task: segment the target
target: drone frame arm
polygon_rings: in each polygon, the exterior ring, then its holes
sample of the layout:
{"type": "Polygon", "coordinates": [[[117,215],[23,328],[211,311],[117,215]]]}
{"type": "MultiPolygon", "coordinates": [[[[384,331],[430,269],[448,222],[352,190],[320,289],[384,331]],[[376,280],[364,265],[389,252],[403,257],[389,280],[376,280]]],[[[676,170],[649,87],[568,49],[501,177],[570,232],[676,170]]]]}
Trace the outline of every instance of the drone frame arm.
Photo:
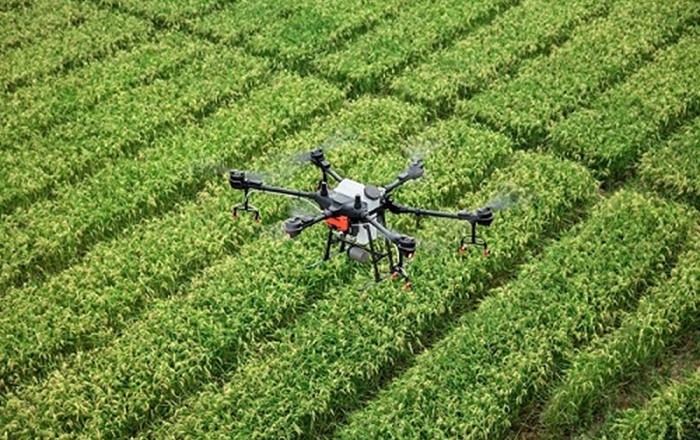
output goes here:
{"type": "Polygon", "coordinates": [[[396,180],[392,182],[384,187],[385,191],[384,194],[387,195],[397,188],[411,180],[418,179],[423,176],[424,172],[424,165],[422,160],[415,160],[410,163],[408,168],[403,172],[397,176],[396,180]]]}
{"type": "Polygon", "coordinates": [[[395,214],[412,214],[421,217],[423,216],[428,217],[432,217],[452,219],[463,220],[467,221],[471,223],[476,223],[478,220],[478,216],[473,212],[468,211],[450,212],[441,211],[418,208],[403,205],[394,203],[392,200],[387,200],[385,203],[386,208],[391,212],[395,214]]]}

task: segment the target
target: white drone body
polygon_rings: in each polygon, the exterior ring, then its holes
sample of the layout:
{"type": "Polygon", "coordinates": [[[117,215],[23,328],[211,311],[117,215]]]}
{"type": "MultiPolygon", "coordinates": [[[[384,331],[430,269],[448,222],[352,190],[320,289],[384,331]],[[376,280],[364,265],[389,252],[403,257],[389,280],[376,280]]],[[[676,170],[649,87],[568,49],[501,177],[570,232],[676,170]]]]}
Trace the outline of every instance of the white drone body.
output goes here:
{"type": "MultiPolygon", "coordinates": [[[[384,192],[383,189],[372,186],[368,186],[348,178],[343,178],[331,193],[331,198],[336,199],[347,198],[348,202],[354,200],[357,194],[361,196],[361,201],[367,204],[367,211],[371,212],[380,206],[381,198],[384,192]],[[377,198],[377,189],[379,193],[377,198]]],[[[356,244],[365,245],[377,238],[377,231],[375,227],[369,223],[360,223],[354,235],[356,244]],[[369,229],[369,234],[366,230],[369,229]]],[[[376,214],[372,214],[369,218],[376,219],[376,214]]]]}

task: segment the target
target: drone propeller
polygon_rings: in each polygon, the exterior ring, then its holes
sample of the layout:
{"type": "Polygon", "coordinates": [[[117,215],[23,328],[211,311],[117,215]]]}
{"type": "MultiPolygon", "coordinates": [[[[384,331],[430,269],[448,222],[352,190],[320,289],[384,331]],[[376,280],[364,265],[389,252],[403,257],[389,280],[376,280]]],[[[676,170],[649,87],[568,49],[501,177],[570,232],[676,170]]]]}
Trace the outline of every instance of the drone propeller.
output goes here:
{"type": "Polygon", "coordinates": [[[319,150],[324,153],[326,153],[340,149],[348,146],[352,143],[350,141],[357,137],[349,130],[335,130],[335,131],[326,136],[324,140],[313,149],[301,152],[292,153],[291,158],[292,162],[300,164],[310,163],[314,161],[314,156],[319,150]]]}

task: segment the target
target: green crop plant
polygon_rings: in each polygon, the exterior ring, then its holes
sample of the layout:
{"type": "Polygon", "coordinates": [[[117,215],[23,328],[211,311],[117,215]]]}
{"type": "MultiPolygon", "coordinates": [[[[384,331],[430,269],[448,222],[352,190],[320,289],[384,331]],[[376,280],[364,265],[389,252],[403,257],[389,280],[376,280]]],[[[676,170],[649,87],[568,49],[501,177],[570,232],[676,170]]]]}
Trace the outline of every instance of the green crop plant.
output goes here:
{"type": "MultiPolygon", "coordinates": [[[[151,411],[166,411],[165,406],[181,394],[185,395],[210,380],[226,368],[232,368],[239,351],[245,349],[241,337],[252,342],[286,321],[311,298],[320,295],[328,284],[347,282],[351,273],[343,261],[326,270],[307,271],[303,262],[311,260],[313,254],[319,255],[320,249],[311,244],[320,240],[318,234],[296,246],[280,248],[279,242],[265,237],[245,243],[236,257],[228,258],[208,270],[203,281],[195,281],[187,292],[171,300],[158,302],[136,325],[136,330],[130,328],[112,345],[100,351],[99,356],[77,360],[74,366],[48,378],[43,387],[26,388],[18,393],[25,399],[39,399],[47,404],[35,423],[23,409],[25,404],[13,397],[8,398],[7,414],[17,412],[17,418],[4,422],[18,433],[36,432],[37,426],[60,430],[85,429],[89,432],[109,432],[115,435],[147,421],[152,415],[151,411]],[[190,341],[190,350],[171,350],[183,336],[174,325],[180,326],[189,321],[196,329],[187,335],[203,333],[199,349],[190,341]],[[204,305],[221,309],[232,308],[231,316],[222,316],[206,319],[212,310],[200,310],[204,305]],[[75,415],[71,407],[91,408],[84,414],[94,414],[89,421],[79,422],[87,417],[75,415]],[[53,411],[59,411],[69,421],[62,426],[51,422],[53,411]],[[61,397],[57,400],[48,396],[38,397],[45,392],[52,394],[60,388],[61,397]],[[134,386],[125,387],[119,386],[125,376],[130,377],[134,386]],[[98,386],[111,398],[103,399],[93,386],[98,386]],[[137,401],[136,410],[125,412],[124,408],[137,401]],[[169,343],[163,338],[164,333],[178,339],[169,343]],[[153,381],[151,369],[159,370],[158,380],[153,381]],[[124,371],[124,367],[113,368],[109,365],[128,365],[129,371],[124,371]],[[299,264],[285,272],[291,262],[299,264]],[[188,369],[171,368],[174,363],[188,369]],[[201,316],[202,324],[197,324],[196,316],[201,316]],[[221,302],[223,295],[230,305],[221,302]],[[268,302],[268,307],[261,307],[261,303],[268,302]],[[200,330],[206,323],[208,331],[200,330]],[[217,361],[216,367],[208,364],[217,361]]],[[[412,106],[385,99],[360,101],[354,108],[313,131],[308,131],[287,142],[292,147],[322,139],[326,131],[353,122],[362,130],[358,135],[360,144],[351,148],[352,155],[374,154],[375,160],[381,164],[400,158],[400,153],[392,148],[396,136],[416,125],[420,111],[412,106]],[[375,129],[379,118],[385,119],[386,127],[375,129]],[[385,151],[377,157],[377,149],[385,151]],[[365,145],[363,139],[372,139],[365,145]]],[[[380,178],[378,172],[382,168],[368,169],[349,156],[337,161],[344,172],[364,172],[361,178],[380,178]]],[[[262,200],[264,209],[273,200],[262,200]]]]}
{"type": "Polygon", "coordinates": [[[563,382],[554,389],[551,397],[542,413],[541,419],[548,430],[562,435],[563,430],[571,430],[583,423],[590,424],[592,415],[603,397],[617,388],[637,372],[636,366],[649,365],[686,330],[694,325],[700,317],[700,241],[700,231],[696,228],[694,241],[686,252],[680,254],[678,264],[671,273],[671,278],[655,287],[641,299],[635,311],[626,316],[618,328],[595,343],[594,347],[575,355],[565,373],[563,382]]]}
{"type": "Polygon", "coordinates": [[[551,386],[551,375],[562,366],[562,358],[579,346],[614,325],[615,317],[626,304],[634,302],[640,290],[659,276],[659,269],[683,243],[696,219],[682,206],[624,191],[598,205],[587,220],[545,249],[544,254],[525,266],[514,280],[489,295],[476,310],[463,316],[458,326],[444,339],[418,359],[413,367],[395,381],[366,408],[351,417],[348,426],[339,433],[338,438],[450,438],[489,439],[501,436],[522,408],[536,395],[551,386]]]}
{"type": "Polygon", "coordinates": [[[290,2],[275,0],[240,0],[226,5],[219,10],[191,20],[191,28],[194,32],[227,44],[239,44],[265,27],[293,15],[296,9],[296,2],[290,2]]]}
{"type": "Polygon", "coordinates": [[[700,209],[700,155],[700,117],[696,117],[686,126],[673,135],[669,141],[660,148],[650,149],[642,158],[638,167],[641,178],[645,185],[657,189],[666,195],[687,201],[700,209]]]}
{"type": "Polygon", "coordinates": [[[69,26],[44,39],[39,40],[31,44],[10,49],[3,54],[0,66],[0,90],[9,91],[26,84],[44,75],[59,71],[67,67],[86,63],[93,59],[108,55],[121,47],[145,40],[151,31],[151,26],[141,20],[122,14],[95,9],[90,18],[74,27],[69,26]]]}
{"type": "Polygon", "coordinates": [[[611,422],[595,438],[603,440],[618,440],[635,439],[642,440],[665,439],[695,439],[700,431],[700,367],[686,374],[686,377],[673,381],[661,389],[641,408],[631,408],[621,412],[615,420],[611,422]]]}
{"type": "Polygon", "coordinates": [[[97,9],[81,2],[65,1],[58,3],[51,0],[34,0],[28,7],[9,11],[5,14],[0,15],[0,53],[10,49],[29,44],[36,40],[53,36],[54,33],[64,27],[74,25],[89,19],[94,16],[97,9]]]}
{"type": "Polygon", "coordinates": [[[377,90],[381,84],[407,64],[423,58],[435,48],[452,40],[474,28],[494,15],[516,3],[516,0],[502,0],[492,1],[478,0],[466,2],[457,0],[433,0],[417,2],[400,11],[396,18],[381,25],[366,34],[362,35],[342,50],[314,60],[315,69],[327,76],[351,85],[356,92],[377,90]]]}
{"type": "Polygon", "coordinates": [[[135,157],[118,160],[79,185],[65,187],[54,200],[36,204],[9,217],[0,230],[7,257],[4,262],[0,285],[16,283],[38,272],[52,271],[54,267],[63,265],[91,243],[119,229],[126,223],[163,210],[188,194],[194,194],[212,174],[204,173],[195,166],[210,160],[235,160],[255,153],[256,147],[296,122],[337,104],[341,95],[339,91],[318,80],[305,80],[289,75],[280,75],[272,79],[272,85],[254,91],[250,96],[220,110],[200,126],[189,126],[157,139],[151,147],[143,150],[135,157]],[[42,211],[51,215],[41,215],[42,211]]]}
{"type": "Polygon", "coordinates": [[[654,147],[667,130],[688,116],[700,110],[700,39],[700,32],[696,31],[684,36],[675,44],[655,54],[653,61],[643,67],[621,84],[607,91],[594,100],[589,107],[575,112],[552,129],[550,147],[561,154],[578,160],[595,170],[600,179],[620,179],[631,170],[641,153],[654,147]]]}
{"type": "MultiPolygon", "coordinates": [[[[275,343],[228,378],[223,388],[213,386],[189,405],[176,417],[157,431],[156,436],[197,438],[203,435],[225,435],[231,438],[288,438],[300,436],[312,437],[327,430],[337,415],[358,405],[365,393],[375,388],[383,373],[421,347],[421,339],[431,333],[443,318],[461,302],[479,295],[493,279],[513,265],[534,242],[561,226],[580,205],[589,202],[594,194],[594,183],[586,171],[577,165],[534,154],[515,154],[512,166],[497,170],[487,186],[476,194],[459,198],[460,206],[482,203],[505,183],[517,184],[531,191],[531,200],[505,213],[488,237],[495,245],[492,259],[479,256],[463,257],[456,252],[457,240],[453,251],[418,253],[411,270],[414,281],[413,290],[406,292],[396,285],[380,285],[359,294],[354,287],[332,287],[326,298],[315,305],[313,311],[300,318],[298,325],[280,333],[275,343]]],[[[455,240],[455,225],[427,221],[421,235],[427,238],[449,236],[455,240]]],[[[478,142],[476,148],[486,148],[478,142]]]]}
{"type": "Polygon", "coordinates": [[[401,8],[409,6],[406,1],[396,0],[347,0],[340,2],[327,2],[315,0],[303,0],[295,2],[295,9],[285,20],[274,20],[249,38],[246,44],[253,53],[273,57],[283,64],[303,65],[319,53],[332,51],[349,38],[397,14],[401,8]]]}
{"type": "Polygon", "coordinates": [[[127,50],[118,51],[113,56],[71,71],[63,76],[22,88],[0,101],[0,115],[4,121],[0,129],[1,148],[6,148],[10,151],[28,148],[40,143],[38,139],[55,129],[57,124],[68,121],[78,112],[83,115],[101,101],[107,100],[116,93],[149,83],[158,78],[166,78],[172,74],[177,74],[179,68],[194,55],[199,44],[194,40],[180,33],[169,32],[127,50]]]}
{"type": "Polygon", "coordinates": [[[423,63],[411,68],[393,80],[390,88],[400,95],[412,101],[420,102],[433,109],[442,109],[454,104],[458,99],[466,97],[484,88],[504,74],[512,74],[518,67],[522,60],[544,51],[566,38],[576,26],[608,11],[609,1],[585,0],[570,1],[524,0],[522,3],[504,12],[487,25],[476,30],[445,50],[434,53],[423,63]]]}
{"type": "Polygon", "coordinates": [[[126,11],[134,15],[144,17],[162,25],[178,27],[189,19],[205,13],[216,8],[219,4],[224,3],[220,0],[163,0],[151,1],[129,0],[95,0],[96,2],[114,9],[126,11]]]}
{"type": "Polygon", "coordinates": [[[137,151],[150,145],[157,132],[183,124],[208,107],[229,99],[240,97],[268,77],[268,63],[235,50],[225,50],[200,43],[202,53],[183,66],[177,74],[116,95],[81,114],[77,118],[58,127],[47,136],[30,145],[2,158],[0,165],[0,178],[6,183],[0,190],[0,209],[7,211],[17,205],[24,205],[53,190],[63,182],[78,181],[119,157],[134,155],[137,151]]]}
{"type": "MultiPolygon", "coordinates": [[[[0,339],[0,390],[11,388],[25,378],[55,366],[68,353],[105,345],[155,299],[167,296],[192,275],[255,237],[257,229],[247,222],[238,227],[231,221],[230,208],[235,201],[226,182],[216,179],[195,201],[182,205],[174,212],[134,228],[111,242],[100,243],[85,256],[82,261],[41,284],[10,290],[5,295],[4,304],[17,312],[0,320],[0,333],[9,337],[0,339]],[[51,316],[63,316],[57,323],[51,316]]],[[[389,99],[362,99],[335,115],[319,120],[309,128],[275,146],[270,146],[276,153],[250,164],[267,170],[281,164],[272,162],[283,152],[289,153],[302,151],[323,141],[323,137],[336,130],[353,127],[356,140],[368,153],[367,158],[382,151],[390,151],[396,141],[420,127],[421,112],[418,108],[389,99]]],[[[286,214],[283,203],[264,198],[255,202],[265,213],[264,219],[278,220],[286,214]]],[[[349,148],[349,156],[341,155],[334,160],[346,171],[354,173],[372,171],[354,161],[358,148],[349,148]]],[[[288,179],[300,184],[314,182],[314,178],[300,169],[288,179]]]]}
{"type": "Polygon", "coordinates": [[[700,17],[700,4],[692,0],[661,2],[654,0],[622,0],[611,5],[609,14],[575,29],[567,42],[552,51],[523,64],[515,78],[511,81],[505,78],[483,93],[459,104],[458,109],[511,134],[519,144],[531,144],[544,140],[552,124],[580,106],[587,104],[601,91],[638,69],[655,50],[677,38],[692,21],[700,17]]]}

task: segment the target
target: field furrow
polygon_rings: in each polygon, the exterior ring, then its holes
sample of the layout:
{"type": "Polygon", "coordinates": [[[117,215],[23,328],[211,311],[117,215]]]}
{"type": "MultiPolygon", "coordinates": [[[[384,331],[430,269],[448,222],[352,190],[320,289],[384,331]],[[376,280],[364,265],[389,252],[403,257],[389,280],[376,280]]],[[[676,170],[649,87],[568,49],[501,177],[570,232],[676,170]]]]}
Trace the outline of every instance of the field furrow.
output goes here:
{"type": "Polygon", "coordinates": [[[396,15],[399,11],[416,3],[416,1],[394,0],[351,0],[330,3],[322,0],[305,0],[296,2],[295,10],[284,20],[274,20],[248,39],[246,46],[255,54],[272,57],[283,65],[302,67],[319,53],[329,52],[336,48],[341,42],[378,24],[387,22],[389,17],[396,15]]]}
{"type": "Polygon", "coordinates": [[[99,4],[130,13],[153,21],[160,26],[166,26],[179,27],[182,23],[187,21],[218,7],[220,5],[226,3],[222,0],[110,0],[93,0],[99,4]]]}
{"type": "MultiPolygon", "coordinates": [[[[321,254],[325,231],[318,229],[302,236],[302,242],[293,245],[265,236],[244,245],[237,256],[226,259],[209,269],[180,296],[155,305],[143,319],[132,326],[113,344],[54,373],[38,386],[27,386],[8,398],[4,413],[13,415],[2,421],[16,435],[31,435],[42,430],[53,432],[82,430],[88,438],[100,433],[118,437],[138,429],[152,418],[167,415],[185,397],[234,367],[255,342],[294,317],[308,302],[328,295],[327,285],[349,283],[356,270],[341,256],[327,266],[321,265],[309,270],[306,266],[321,254]],[[38,412],[30,408],[37,404],[42,405],[38,412]],[[124,385],[124,378],[129,378],[129,385],[124,385]]],[[[367,131],[370,142],[347,148],[353,154],[340,161],[339,170],[363,181],[391,180],[390,171],[402,155],[393,145],[392,137],[411,126],[410,121],[400,119],[385,128],[390,137],[379,143],[378,132],[367,131]],[[366,159],[370,157],[383,166],[364,167],[357,157],[366,159]]],[[[481,142],[493,140],[494,148],[478,154],[462,153],[460,160],[473,165],[470,172],[473,177],[487,172],[507,157],[511,145],[502,136],[469,128],[472,134],[472,145],[480,147],[481,142]]],[[[328,128],[335,129],[337,122],[290,142],[294,146],[323,138],[328,128]]],[[[384,109],[405,112],[413,118],[419,114],[405,105],[393,103],[384,109]]],[[[368,129],[372,112],[352,116],[363,119],[368,129]]],[[[367,267],[361,271],[364,279],[370,275],[367,267]]],[[[464,128],[461,122],[455,122],[454,129],[464,128]]],[[[447,154],[456,147],[452,145],[445,147],[447,154]]]]}
{"type": "Polygon", "coordinates": [[[494,127],[509,132],[519,144],[533,144],[543,140],[554,123],[575,109],[588,104],[600,91],[605,90],[642,66],[657,49],[677,39],[688,25],[700,17],[700,3],[690,0],[663,2],[655,0],[622,0],[612,4],[608,15],[576,28],[567,42],[551,52],[523,64],[515,78],[511,80],[504,78],[486,91],[458,104],[461,110],[494,127]]]}
{"type": "Polygon", "coordinates": [[[359,37],[344,49],[317,59],[313,62],[316,70],[326,76],[349,86],[357,93],[380,90],[390,77],[408,64],[424,57],[431,51],[449,42],[470,30],[487,21],[500,12],[517,3],[517,0],[499,0],[493,1],[479,0],[467,2],[456,0],[434,0],[419,2],[402,9],[396,18],[377,27],[370,32],[359,37]]]}
{"type": "Polygon", "coordinates": [[[679,198],[692,204],[697,208],[700,208],[700,161],[700,117],[697,117],[671,137],[666,144],[658,148],[651,148],[642,158],[638,168],[642,181],[648,186],[656,189],[672,198],[679,198]]]}
{"type": "Polygon", "coordinates": [[[248,97],[221,109],[198,126],[189,126],[157,139],[153,146],[140,152],[136,157],[116,161],[80,185],[64,187],[54,200],[36,204],[7,218],[0,229],[3,253],[10,256],[3,261],[0,286],[20,283],[46,272],[50,273],[65,267],[93,243],[117,233],[130,223],[167,210],[182,198],[191,197],[201,189],[206,181],[215,178],[212,163],[244,160],[260,152],[260,146],[317,113],[336,107],[342,97],[340,91],[318,80],[304,79],[291,75],[280,74],[272,78],[270,85],[253,91],[248,97]]]}
{"type": "Polygon", "coordinates": [[[276,0],[241,0],[229,4],[222,8],[193,20],[190,27],[193,32],[225,44],[234,45],[240,44],[245,40],[266,26],[291,16],[296,12],[296,2],[284,2],[276,0]]]}
{"type": "Polygon", "coordinates": [[[575,27],[607,12],[610,1],[583,0],[571,1],[524,0],[522,3],[506,11],[491,22],[444,50],[431,54],[425,62],[409,69],[391,82],[391,89],[400,96],[411,101],[422,103],[432,110],[444,109],[454,104],[457,99],[466,98],[504,75],[513,73],[522,60],[542,52],[566,39],[575,27]]]}
{"type": "Polygon", "coordinates": [[[456,252],[458,228],[452,223],[430,222],[419,236],[436,239],[447,236],[454,240],[454,250],[419,254],[410,269],[416,281],[412,290],[405,292],[398,285],[384,284],[360,293],[351,286],[330,287],[327,299],[321,301],[293,327],[277,335],[278,342],[274,343],[228,378],[223,388],[213,386],[180,412],[157,432],[157,437],[274,438],[312,437],[331,429],[343,412],[358,406],[367,393],[376,389],[382,376],[420,347],[422,338],[427,337],[461,302],[480,295],[494,279],[512,267],[542,236],[553,232],[571,219],[578,208],[590,201],[594,193],[594,184],[587,172],[577,165],[534,154],[515,154],[512,166],[497,171],[486,188],[468,197],[461,197],[458,206],[463,207],[484,202],[505,184],[518,185],[532,196],[529,201],[502,215],[487,235],[495,251],[490,258],[483,258],[479,252],[462,257],[456,252]]]}
{"type": "Polygon", "coordinates": [[[550,387],[552,375],[562,368],[562,360],[577,347],[614,325],[622,310],[634,303],[641,290],[660,277],[660,269],[683,244],[697,218],[682,206],[624,191],[598,205],[587,220],[559,241],[546,248],[544,254],[521,270],[517,279],[492,293],[475,311],[464,316],[459,326],[431,350],[420,356],[415,365],[395,381],[364,410],[351,416],[349,425],[339,433],[338,438],[450,438],[489,439],[501,437],[515,416],[534,396],[550,387]]]}
{"type": "Polygon", "coordinates": [[[574,112],[551,129],[549,146],[558,153],[580,161],[595,171],[599,178],[618,180],[631,170],[642,153],[655,147],[669,129],[673,129],[681,121],[700,112],[700,31],[696,30],[683,37],[675,44],[655,54],[653,62],[644,66],[624,82],[610,89],[592,101],[589,107],[574,112]]]}
{"type": "MultiPolygon", "coordinates": [[[[153,300],[171,295],[195,273],[255,238],[257,229],[246,221],[237,226],[231,220],[230,207],[239,200],[240,194],[231,194],[225,179],[216,179],[195,201],[183,204],[174,212],[136,227],[115,241],[98,244],[80,263],[49,279],[41,285],[9,290],[3,300],[7,307],[18,312],[0,318],[0,335],[6,336],[0,342],[0,390],[10,389],[24,378],[51,368],[67,354],[104,345],[153,300]]],[[[360,100],[336,115],[321,120],[308,129],[269,149],[291,153],[306,150],[319,143],[331,132],[352,127],[355,136],[353,141],[374,149],[391,151],[398,139],[420,128],[420,109],[391,100],[360,100]]],[[[264,219],[279,219],[286,214],[283,203],[265,197],[254,203],[263,211],[264,219]]],[[[297,184],[315,182],[300,169],[285,178],[297,184]]],[[[362,168],[349,157],[339,163],[346,170],[358,172],[362,168]]],[[[280,168],[280,164],[257,160],[262,169],[280,168]]],[[[248,158],[240,157],[240,164],[248,158]]]]}
{"type": "Polygon", "coordinates": [[[28,45],[14,48],[5,52],[0,63],[0,89],[7,92],[31,83],[48,74],[54,73],[107,56],[119,49],[147,39],[152,29],[147,23],[126,15],[108,12],[95,9],[90,18],[74,26],[68,26],[57,31],[48,38],[40,40],[28,45]]]}
{"type": "Polygon", "coordinates": [[[0,14],[0,54],[10,49],[29,44],[36,40],[49,37],[62,28],[73,26],[89,19],[95,14],[95,8],[87,7],[78,2],[68,1],[56,2],[49,0],[35,0],[28,7],[20,8],[0,14]]]}
{"type": "MultiPolygon", "coordinates": [[[[178,69],[195,57],[197,48],[201,44],[182,34],[173,32],[156,35],[153,40],[128,50],[116,52],[113,57],[107,58],[72,71],[63,76],[48,78],[18,90],[14,93],[7,96],[0,103],[0,136],[2,148],[18,150],[42,143],[37,139],[56,129],[56,125],[71,119],[76,111],[85,120],[85,113],[92,110],[97,103],[108,99],[118,92],[150,83],[159,78],[164,78],[177,73],[178,69]]],[[[113,107],[112,111],[119,111],[113,107]]]]}
{"type": "Polygon", "coordinates": [[[632,408],[624,411],[600,433],[595,438],[606,440],[618,439],[623,440],[632,438],[641,440],[664,439],[695,439],[700,431],[700,367],[694,371],[687,373],[686,377],[680,378],[659,389],[654,397],[641,408],[632,408]]]}
{"type": "Polygon", "coordinates": [[[199,113],[205,113],[232,98],[238,98],[268,78],[268,63],[234,49],[223,49],[200,42],[202,52],[172,77],[156,80],[149,84],[125,91],[76,116],[73,120],[59,126],[46,137],[42,137],[2,158],[0,178],[6,183],[0,191],[0,208],[6,212],[17,206],[25,206],[57,188],[65,189],[62,183],[77,181],[93,174],[117,158],[131,156],[150,145],[156,137],[163,137],[162,131],[196,120],[199,113]]]}
{"type": "Polygon", "coordinates": [[[700,231],[696,227],[694,241],[686,252],[679,255],[679,262],[673,270],[669,279],[655,287],[641,299],[635,311],[625,316],[620,326],[616,330],[597,341],[593,347],[575,355],[564,373],[563,382],[556,386],[540,418],[547,430],[560,436],[576,429],[583,424],[590,425],[595,410],[606,395],[616,392],[629,379],[639,373],[640,367],[651,364],[688,329],[693,327],[700,317],[700,231]]]}

